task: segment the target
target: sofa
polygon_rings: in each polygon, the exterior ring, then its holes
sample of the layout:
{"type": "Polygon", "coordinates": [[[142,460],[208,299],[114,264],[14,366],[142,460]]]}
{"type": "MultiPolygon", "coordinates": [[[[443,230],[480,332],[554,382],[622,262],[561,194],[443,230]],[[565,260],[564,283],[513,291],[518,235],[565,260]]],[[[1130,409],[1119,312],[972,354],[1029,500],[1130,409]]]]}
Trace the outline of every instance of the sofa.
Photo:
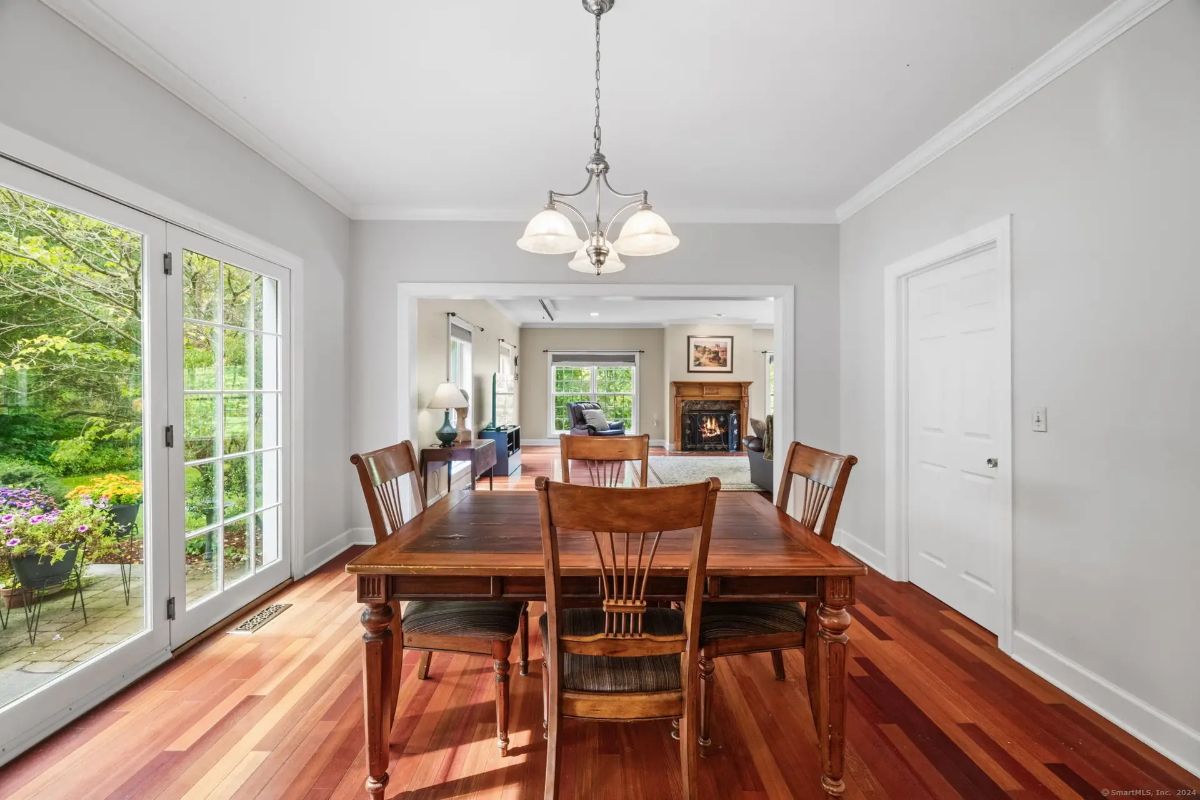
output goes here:
{"type": "Polygon", "coordinates": [[[773,492],[773,415],[768,415],[765,421],[751,418],[750,422],[753,433],[743,438],[743,444],[747,452],[751,475],[751,482],[760,487],[763,491],[773,492]]]}
{"type": "Polygon", "coordinates": [[[607,429],[600,430],[588,424],[583,413],[586,410],[600,410],[601,406],[597,403],[591,402],[570,403],[568,407],[572,425],[569,431],[570,435],[599,436],[613,436],[626,435],[625,427],[623,422],[610,422],[607,429]]]}

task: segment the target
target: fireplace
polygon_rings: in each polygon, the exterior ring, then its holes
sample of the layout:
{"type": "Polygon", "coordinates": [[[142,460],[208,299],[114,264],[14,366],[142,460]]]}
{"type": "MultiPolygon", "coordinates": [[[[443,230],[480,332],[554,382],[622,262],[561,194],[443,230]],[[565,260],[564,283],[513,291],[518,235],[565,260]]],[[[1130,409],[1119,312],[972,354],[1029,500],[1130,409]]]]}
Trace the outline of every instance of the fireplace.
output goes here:
{"type": "Polygon", "coordinates": [[[682,449],[686,451],[735,451],[739,449],[740,436],[739,427],[739,413],[735,410],[690,410],[684,412],[681,436],[682,449]]]}
{"type": "Polygon", "coordinates": [[[671,386],[670,449],[676,451],[738,451],[742,450],[741,431],[749,416],[748,400],[750,381],[672,381],[671,386]]]}

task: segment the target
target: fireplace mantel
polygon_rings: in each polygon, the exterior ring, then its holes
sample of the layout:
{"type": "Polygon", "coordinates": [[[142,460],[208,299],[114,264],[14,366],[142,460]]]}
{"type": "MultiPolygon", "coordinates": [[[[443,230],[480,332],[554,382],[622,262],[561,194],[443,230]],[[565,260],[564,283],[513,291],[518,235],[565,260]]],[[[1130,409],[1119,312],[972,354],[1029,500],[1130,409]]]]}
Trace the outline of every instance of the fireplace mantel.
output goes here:
{"type": "MultiPolygon", "coordinates": [[[[722,381],[711,380],[707,381],[671,381],[672,410],[671,449],[675,451],[681,451],[682,412],[684,402],[688,400],[707,400],[730,401],[738,403],[739,423],[743,431],[749,430],[749,417],[748,406],[750,381],[722,381]]],[[[741,448],[740,441],[737,447],[741,448]]]]}

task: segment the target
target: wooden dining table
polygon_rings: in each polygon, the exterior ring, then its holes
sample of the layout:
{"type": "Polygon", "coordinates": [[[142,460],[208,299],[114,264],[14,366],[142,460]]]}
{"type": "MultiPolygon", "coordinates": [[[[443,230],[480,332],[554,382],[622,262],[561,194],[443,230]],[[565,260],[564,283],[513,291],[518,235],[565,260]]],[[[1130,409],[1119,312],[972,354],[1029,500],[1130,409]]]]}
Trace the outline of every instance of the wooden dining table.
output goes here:
{"type": "MultiPolygon", "coordinates": [[[[372,800],[382,800],[388,780],[389,749],[396,704],[393,670],[401,669],[402,647],[392,641],[393,602],[407,600],[544,600],[545,591],[538,505],[535,491],[459,492],[427,509],[386,539],[350,561],[345,569],[356,576],[358,601],[363,603],[364,708],[368,774],[365,787],[372,800]]],[[[717,502],[706,575],[706,601],[810,601],[818,630],[818,675],[809,697],[822,764],[821,786],[830,798],[844,793],[846,653],[856,577],[866,575],[868,568],[754,492],[722,492],[717,502]]],[[[561,556],[565,599],[582,603],[601,599],[600,568],[590,537],[564,537],[561,556]]],[[[689,556],[683,536],[662,544],[647,590],[647,599],[661,602],[684,599],[689,556]]]]}

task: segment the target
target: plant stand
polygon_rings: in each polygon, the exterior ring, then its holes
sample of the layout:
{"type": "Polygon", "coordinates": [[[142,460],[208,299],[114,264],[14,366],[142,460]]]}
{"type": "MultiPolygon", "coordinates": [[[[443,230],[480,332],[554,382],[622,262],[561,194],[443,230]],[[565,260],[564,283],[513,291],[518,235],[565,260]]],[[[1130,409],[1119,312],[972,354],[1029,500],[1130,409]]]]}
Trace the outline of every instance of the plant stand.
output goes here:
{"type": "Polygon", "coordinates": [[[22,594],[27,633],[31,646],[35,644],[40,622],[43,599],[74,579],[74,588],[72,600],[72,612],[78,605],[82,611],[85,625],[88,621],[82,586],[83,560],[80,547],[68,552],[59,564],[47,565],[42,563],[42,559],[35,557],[12,560],[22,594]]]}
{"type": "MultiPolygon", "coordinates": [[[[138,532],[137,518],[139,514],[141,503],[115,505],[110,509],[110,514],[117,528],[116,540],[119,546],[133,541],[138,532]]],[[[126,546],[122,546],[119,565],[124,598],[127,607],[130,602],[130,598],[133,562],[126,546]]]]}

